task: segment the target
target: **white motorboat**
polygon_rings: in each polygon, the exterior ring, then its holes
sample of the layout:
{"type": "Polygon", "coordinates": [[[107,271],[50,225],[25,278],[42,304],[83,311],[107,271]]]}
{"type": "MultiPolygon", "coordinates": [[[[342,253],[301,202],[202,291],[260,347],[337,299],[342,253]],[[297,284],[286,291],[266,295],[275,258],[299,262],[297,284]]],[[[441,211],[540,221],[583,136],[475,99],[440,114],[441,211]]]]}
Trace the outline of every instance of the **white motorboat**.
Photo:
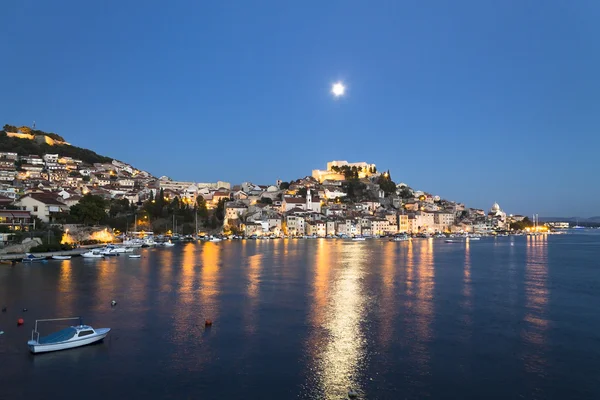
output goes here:
{"type": "Polygon", "coordinates": [[[165,247],[171,247],[175,246],[175,243],[173,243],[170,241],[166,242],[164,242],[163,245],[165,247]]]}
{"type": "Polygon", "coordinates": [[[132,240],[127,240],[123,241],[123,245],[124,245],[128,248],[141,248],[144,242],[138,239],[130,239],[132,240]]]}
{"type": "Polygon", "coordinates": [[[211,239],[210,237],[210,242],[221,242],[222,240],[221,238],[213,237],[211,239]]]}
{"type": "Polygon", "coordinates": [[[141,255],[137,254],[132,254],[127,257],[131,258],[135,258],[133,259],[141,258],[141,255]]]}
{"type": "Polygon", "coordinates": [[[49,319],[36,320],[35,327],[32,333],[32,338],[27,343],[29,348],[32,353],[38,353],[62,350],[78,347],[94,343],[103,340],[108,334],[111,328],[103,328],[95,329],[88,325],[83,324],[80,317],[49,319]],[[76,326],[72,326],[44,337],[40,337],[38,330],[38,323],[42,322],[72,320],[78,319],[81,323],[76,326]]]}
{"type": "MultiPolygon", "coordinates": [[[[119,247],[112,245],[108,245],[98,251],[105,256],[114,256],[122,254],[128,252],[128,248],[126,247],[119,247]]],[[[131,248],[131,251],[133,251],[133,248],[131,248]]]]}
{"type": "Polygon", "coordinates": [[[97,250],[94,250],[81,254],[82,257],[87,258],[104,258],[104,255],[98,251],[97,250]]]}
{"type": "Polygon", "coordinates": [[[355,237],[351,239],[354,241],[364,241],[367,239],[363,237],[355,237]]]}
{"type": "Polygon", "coordinates": [[[71,256],[63,256],[59,255],[55,255],[51,257],[53,258],[51,259],[56,260],[70,260],[71,258],[71,256]]]}
{"type": "Polygon", "coordinates": [[[389,240],[395,242],[399,242],[408,241],[409,239],[409,237],[407,236],[395,236],[389,240]]]}
{"type": "Polygon", "coordinates": [[[479,237],[469,237],[469,240],[472,241],[478,241],[482,239],[479,237]]]}

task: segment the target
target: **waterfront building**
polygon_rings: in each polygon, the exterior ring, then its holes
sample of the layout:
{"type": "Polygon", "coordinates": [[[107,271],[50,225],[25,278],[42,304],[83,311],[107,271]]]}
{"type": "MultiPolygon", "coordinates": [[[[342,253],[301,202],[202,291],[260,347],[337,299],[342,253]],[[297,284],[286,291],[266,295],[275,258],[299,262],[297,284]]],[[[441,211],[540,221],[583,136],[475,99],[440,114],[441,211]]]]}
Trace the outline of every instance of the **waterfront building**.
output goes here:
{"type": "Polygon", "coordinates": [[[21,207],[22,210],[27,211],[32,215],[38,218],[43,222],[48,223],[53,223],[56,216],[62,212],[68,210],[66,204],[58,200],[57,195],[49,193],[31,193],[22,197],[14,203],[16,206],[21,207]]]}

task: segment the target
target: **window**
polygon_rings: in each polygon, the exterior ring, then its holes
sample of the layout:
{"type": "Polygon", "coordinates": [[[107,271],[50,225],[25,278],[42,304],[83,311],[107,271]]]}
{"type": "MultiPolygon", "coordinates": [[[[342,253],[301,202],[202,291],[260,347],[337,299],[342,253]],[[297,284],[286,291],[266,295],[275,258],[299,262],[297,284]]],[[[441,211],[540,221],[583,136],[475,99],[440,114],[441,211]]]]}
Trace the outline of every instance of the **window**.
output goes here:
{"type": "Polygon", "coordinates": [[[33,211],[36,212],[38,211],[38,206],[33,206],[33,211]]]}
{"type": "Polygon", "coordinates": [[[95,332],[91,330],[86,330],[88,331],[81,331],[78,336],[79,337],[81,337],[93,334],[95,332]]]}

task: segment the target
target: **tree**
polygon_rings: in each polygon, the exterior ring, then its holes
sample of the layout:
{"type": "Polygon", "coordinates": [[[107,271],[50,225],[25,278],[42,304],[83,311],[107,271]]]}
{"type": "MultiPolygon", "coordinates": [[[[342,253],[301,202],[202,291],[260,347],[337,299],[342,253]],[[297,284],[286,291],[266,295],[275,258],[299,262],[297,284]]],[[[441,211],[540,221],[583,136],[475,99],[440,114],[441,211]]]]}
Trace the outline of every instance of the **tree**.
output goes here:
{"type": "Polygon", "coordinates": [[[17,132],[18,130],[19,129],[15,126],[7,124],[6,123],[3,127],[3,130],[6,132],[17,132]]]}
{"type": "Polygon", "coordinates": [[[225,207],[226,199],[220,199],[215,210],[215,214],[214,215],[217,219],[218,221],[222,221],[224,220],[225,212],[225,207]]]}
{"type": "Polygon", "coordinates": [[[298,190],[297,194],[303,197],[305,197],[307,194],[307,188],[305,187],[303,187],[298,190]]]}
{"type": "Polygon", "coordinates": [[[199,217],[203,219],[206,219],[208,215],[208,212],[205,199],[201,196],[198,196],[196,200],[196,211],[199,217]]]}
{"type": "Polygon", "coordinates": [[[29,127],[25,126],[22,126],[18,128],[19,131],[24,134],[31,134],[31,129],[29,127]]]}
{"type": "Polygon", "coordinates": [[[262,204],[272,204],[273,202],[271,198],[267,197],[262,197],[259,199],[259,203],[262,204]]]}
{"type": "Polygon", "coordinates": [[[378,177],[377,182],[386,195],[388,195],[396,192],[396,184],[392,181],[391,176],[388,169],[388,171],[378,177]]]}
{"type": "Polygon", "coordinates": [[[413,197],[413,194],[411,190],[407,187],[403,187],[400,192],[400,197],[404,199],[409,199],[413,197]]]}
{"type": "Polygon", "coordinates": [[[118,200],[111,200],[110,203],[109,215],[112,219],[119,215],[126,215],[129,211],[130,207],[130,203],[129,200],[125,199],[122,199],[118,200]]]}
{"type": "Polygon", "coordinates": [[[290,183],[288,182],[281,182],[280,186],[279,187],[280,190],[285,190],[289,189],[290,183]]]}
{"type": "Polygon", "coordinates": [[[510,228],[514,230],[523,230],[528,227],[532,227],[533,223],[528,219],[530,218],[526,217],[521,221],[515,221],[510,223],[510,228]]]}
{"type": "Polygon", "coordinates": [[[98,224],[99,222],[107,217],[106,211],[107,203],[102,197],[90,194],[86,194],[78,203],[70,208],[70,212],[72,216],[76,221],[87,225],[94,224],[98,224]]]}

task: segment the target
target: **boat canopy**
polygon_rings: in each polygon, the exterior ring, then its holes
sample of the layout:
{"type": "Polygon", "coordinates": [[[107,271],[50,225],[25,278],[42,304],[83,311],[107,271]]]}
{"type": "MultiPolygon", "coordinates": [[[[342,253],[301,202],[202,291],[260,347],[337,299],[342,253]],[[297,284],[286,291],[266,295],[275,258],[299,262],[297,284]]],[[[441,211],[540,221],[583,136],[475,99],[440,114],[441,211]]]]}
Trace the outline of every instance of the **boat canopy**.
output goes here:
{"type": "Polygon", "coordinates": [[[72,327],[70,327],[57,332],[56,332],[44,337],[39,338],[39,344],[45,344],[56,343],[66,341],[70,339],[76,335],[77,331],[72,327]]]}

